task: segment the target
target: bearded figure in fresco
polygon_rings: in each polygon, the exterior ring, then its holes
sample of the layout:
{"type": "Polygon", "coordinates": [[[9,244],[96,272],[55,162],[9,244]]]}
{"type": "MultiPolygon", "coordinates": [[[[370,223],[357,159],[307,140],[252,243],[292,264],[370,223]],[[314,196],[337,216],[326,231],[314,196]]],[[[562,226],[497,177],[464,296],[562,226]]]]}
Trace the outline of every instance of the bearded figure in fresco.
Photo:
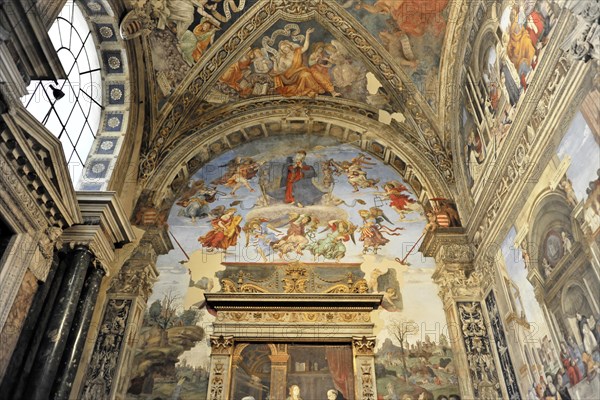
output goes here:
{"type": "Polygon", "coordinates": [[[307,29],[304,43],[302,47],[287,40],[283,40],[279,42],[279,49],[272,72],[274,76],[275,91],[284,96],[301,96],[314,97],[319,94],[323,94],[328,92],[335,96],[339,95],[334,89],[328,76],[324,76],[323,71],[317,64],[322,61],[321,49],[314,55],[313,61],[317,66],[311,69],[304,64],[303,55],[310,48],[310,36],[314,28],[307,29]]]}
{"type": "Polygon", "coordinates": [[[507,55],[509,59],[514,66],[520,79],[522,87],[526,87],[526,75],[536,66],[537,51],[542,45],[541,41],[546,27],[544,15],[534,9],[536,1],[529,0],[520,6],[513,6],[510,15],[509,40],[506,49],[507,55]]]}

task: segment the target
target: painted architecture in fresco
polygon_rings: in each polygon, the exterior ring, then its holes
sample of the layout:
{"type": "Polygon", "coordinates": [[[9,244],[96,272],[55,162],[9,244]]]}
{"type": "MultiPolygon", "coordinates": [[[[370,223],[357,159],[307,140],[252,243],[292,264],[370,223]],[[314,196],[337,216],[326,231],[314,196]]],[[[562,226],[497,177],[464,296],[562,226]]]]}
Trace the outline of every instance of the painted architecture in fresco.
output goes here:
{"type": "MultiPolygon", "coordinates": [[[[377,339],[375,364],[378,391],[389,398],[406,394],[417,397],[458,394],[455,366],[439,298],[431,295],[434,285],[430,278],[435,264],[415,251],[428,225],[427,215],[438,214],[441,225],[460,226],[451,200],[435,199],[426,211],[418,204],[410,188],[392,168],[354,146],[321,136],[294,135],[260,139],[223,154],[195,174],[170,212],[168,224],[179,247],[157,260],[160,278],[150,299],[142,334],[145,344],[136,356],[136,369],[127,395],[130,399],[158,396],[169,399],[176,391],[181,399],[202,398],[206,392],[210,349],[207,342],[213,311],[207,308],[203,293],[271,292],[294,293],[378,293],[382,295],[381,307],[372,315],[377,339]],[[296,266],[294,272],[282,267],[296,266]]],[[[305,346],[273,342],[273,346],[285,346],[288,355],[286,386],[299,386],[301,398],[327,398],[327,390],[333,390],[345,399],[354,399],[352,352],[351,346],[309,344],[305,346]]],[[[239,344],[242,362],[232,378],[234,398],[268,399],[271,388],[271,351],[267,344],[239,344]]]]}
{"type": "Polygon", "coordinates": [[[512,349],[526,360],[528,368],[525,372],[532,384],[529,390],[531,396],[539,396],[553,386],[563,398],[586,398],[593,395],[593,385],[588,384],[596,377],[596,365],[600,360],[600,309],[595,295],[600,289],[600,280],[591,267],[584,251],[586,236],[598,237],[598,213],[590,211],[598,201],[598,170],[589,169],[589,162],[600,161],[600,135],[586,121],[590,117],[580,110],[575,116],[552,161],[543,171],[540,179],[528,201],[528,205],[521,213],[502,246],[502,257],[499,261],[504,268],[501,273],[506,285],[510,312],[508,320],[514,329],[511,331],[520,347],[512,349]]]}
{"type": "Polygon", "coordinates": [[[557,18],[555,5],[547,1],[527,1],[521,2],[505,1],[497,3],[482,13],[491,19],[490,23],[483,25],[478,33],[477,47],[472,50],[477,55],[466,68],[467,85],[464,90],[464,104],[461,118],[468,185],[472,188],[481,177],[482,167],[486,159],[495,158],[510,129],[522,96],[533,78],[536,68],[544,54],[557,18]]]}

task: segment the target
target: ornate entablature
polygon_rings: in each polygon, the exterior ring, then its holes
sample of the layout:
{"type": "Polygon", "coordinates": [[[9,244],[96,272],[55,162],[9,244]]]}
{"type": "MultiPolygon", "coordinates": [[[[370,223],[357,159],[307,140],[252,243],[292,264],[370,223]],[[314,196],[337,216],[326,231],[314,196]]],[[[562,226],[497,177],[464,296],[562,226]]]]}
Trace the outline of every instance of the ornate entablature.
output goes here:
{"type": "Polygon", "coordinates": [[[368,285],[366,280],[360,277],[360,264],[339,264],[330,263],[308,264],[300,262],[286,264],[273,263],[272,265],[260,263],[262,279],[244,271],[248,265],[243,263],[224,263],[226,269],[221,275],[221,292],[226,293],[356,293],[360,294],[368,292],[368,285]],[[332,267],[343,268],[338,277],[332,277],[328,273],[320,277],[319,272],[324,273],[332,267]]]}

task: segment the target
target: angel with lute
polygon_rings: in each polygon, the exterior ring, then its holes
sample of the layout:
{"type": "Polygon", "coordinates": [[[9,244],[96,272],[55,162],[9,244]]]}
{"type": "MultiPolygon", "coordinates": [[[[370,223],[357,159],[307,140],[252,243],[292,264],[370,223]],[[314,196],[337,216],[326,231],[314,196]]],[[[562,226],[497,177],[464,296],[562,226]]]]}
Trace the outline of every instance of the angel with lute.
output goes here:
{"type": "Polygon", "coordinates": [[[234,208],[231,208],[224,210],[223,214],[218,216],[211,221],[212,229],[206,234],[198,238],[198,240],[202,246],[212,252],[216,249],[226,250],[228,248],[237,244],[237,239],[241,231],[240,223],[243,218],[239,215],[234,214],[238,211],[234,208]]]}

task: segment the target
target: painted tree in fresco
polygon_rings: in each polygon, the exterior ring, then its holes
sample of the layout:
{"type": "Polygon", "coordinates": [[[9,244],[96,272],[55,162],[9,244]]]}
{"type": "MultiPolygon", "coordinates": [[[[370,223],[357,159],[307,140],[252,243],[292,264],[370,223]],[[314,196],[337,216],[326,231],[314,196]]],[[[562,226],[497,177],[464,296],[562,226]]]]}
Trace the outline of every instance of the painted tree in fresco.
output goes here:
{"type": "Polygon", "coordinates": [[[388,331],[399,341],[400,345],[400,352],[404,375],[405,381],[408,381],[408,369],[406,363],[406,359],[408,348],[405,349],[405,345],[409,336],[418,334],[419,330],[419,326],[417,324],[414,320],[399,319],[391,322],[391,323],[388,327],[388,331]]]}

